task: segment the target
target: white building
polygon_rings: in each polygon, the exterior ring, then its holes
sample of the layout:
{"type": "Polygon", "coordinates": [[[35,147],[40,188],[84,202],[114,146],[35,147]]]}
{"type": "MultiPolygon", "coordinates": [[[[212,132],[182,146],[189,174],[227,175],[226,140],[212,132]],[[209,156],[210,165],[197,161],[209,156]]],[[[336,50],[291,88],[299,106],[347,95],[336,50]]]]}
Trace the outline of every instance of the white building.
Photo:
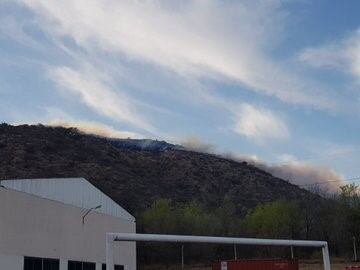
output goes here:
{"type": "MultiPolygon", "coordinates": [[[[64,179],[40,179],[6,180],[1,181],[0,196],[0,270],[105,270],[105,238],[106,232],[136,232],[135,218],[89,182],[82,178],[66,178],[64,179]]],[[[136,248],[135,243],[124,242],[116,245],[115,258],[116,269],[123,269],[136,270],[136,248]]]]}

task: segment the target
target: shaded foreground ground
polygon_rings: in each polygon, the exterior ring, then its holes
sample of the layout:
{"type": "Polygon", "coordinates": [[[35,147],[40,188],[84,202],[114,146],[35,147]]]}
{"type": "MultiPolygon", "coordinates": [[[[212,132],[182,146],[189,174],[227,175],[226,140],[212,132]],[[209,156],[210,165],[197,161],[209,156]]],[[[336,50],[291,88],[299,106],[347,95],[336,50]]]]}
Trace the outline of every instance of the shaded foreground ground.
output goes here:
{"type": "MultiPolygon", "coordinates": [[[[323,268],[323,267],[322,263],[311,263],[301,262],[299,266],[299,270],[322,270],[323,268]]],[[[345,269],[346,266],[356,265],[360,265],[360,263],[346,262],[333,262],[331,265],[331,269],[334,270],[341,270],[345,269]]]]}
{"type": "MultiPolygon", "coordinates": [[[[323,270],[323,264],[319,261],[314,261],[310,260],[312,261],[300,261],[299,266],[299,270],[323,270]]],[[[351,266],[356,265],[360,266],[360,262],[355,263],[350,261],[338,260],[331,262],[331,269],[334,270],[344,270],[346,266],[351,266]]],[[[141,269],[152,270],[166,270],[164,269],[171,270],[181,270],[181,266],[179,265],[166,266],[164,265],[155,265],[153,266],[145,267],[141,267],[141,269]]],[[[189,270],[212,270],[211,265],[186,265],[184,269],[189,270]]]]}

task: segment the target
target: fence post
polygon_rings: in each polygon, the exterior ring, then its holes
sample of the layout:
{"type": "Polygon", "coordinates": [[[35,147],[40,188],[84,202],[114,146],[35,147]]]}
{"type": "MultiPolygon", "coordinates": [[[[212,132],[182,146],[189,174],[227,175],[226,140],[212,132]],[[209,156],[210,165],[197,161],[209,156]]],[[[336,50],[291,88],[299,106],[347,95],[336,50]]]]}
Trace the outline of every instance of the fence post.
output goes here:
{"type": "Polygon", "coordinates": [[[184,268],[184,245],[182,245],[181,248],[181,266],[183,270],[184,268]]]}
{"type": "Polygon", "coordinates": [[[354,261],[357,262],[357,253],[356,242],[356,238],[357,237],[353,236],[353,249],[354,257],[354,261]]]}
{"type": "Polygon", "coordinates": [[[324,270],[331,270],[330,263],[330,257],[329,255],[328,244],[327,244],[323,246],[322,249],[323,256],[324,270]]]}

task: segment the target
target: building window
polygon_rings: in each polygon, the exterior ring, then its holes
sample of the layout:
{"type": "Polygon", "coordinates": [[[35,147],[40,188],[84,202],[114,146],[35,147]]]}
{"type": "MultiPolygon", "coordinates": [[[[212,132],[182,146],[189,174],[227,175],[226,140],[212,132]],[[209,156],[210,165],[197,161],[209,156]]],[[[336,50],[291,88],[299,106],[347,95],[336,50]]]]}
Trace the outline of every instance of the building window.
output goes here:
{"type": "Polygon", "coordinates": [[[68,270],[96,270],[96,264],[94,263],[88,262],[72,261],[68,261],[68,270]]]}
{"type": "Polygon", "coordinates": [[[59,270],[59,260],[55,259],[45,259],[44,257],[43,262],[43,270],[59,270]]]}
{"type": "MultiPolygon", "coordinates": [[[[124,266],[122,265],[114,265],[114,270],[124,270],[124,266]]],[[[106,270],[106,264],[102,264],[102,270],[106,270]]]]}
{"type": "Polygon", "coordinates": [[[34,257],[24,257],[24,270],[59,270],[59,260],[57,259],[40,258],[34,257]]]}
{"type": "Polygon", "coordinates": [[[83,269],[81,270],[95,270],[96,266],[96,265],[95,263],[83,262],[83,269]]]}
{"type": "Polygon", "coordinates": [[[68,261],[68,270],[82,270],[82,262],[74,261],[68,261]]]}

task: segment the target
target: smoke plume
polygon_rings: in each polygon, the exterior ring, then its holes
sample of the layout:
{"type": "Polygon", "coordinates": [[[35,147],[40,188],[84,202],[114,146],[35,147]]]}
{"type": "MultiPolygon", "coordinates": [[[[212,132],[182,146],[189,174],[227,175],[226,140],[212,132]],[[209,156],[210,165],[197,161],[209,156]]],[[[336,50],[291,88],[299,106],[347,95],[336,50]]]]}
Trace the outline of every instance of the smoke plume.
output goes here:
{"type": "Polygon", "coordinates": [[[190,137],[186,137],[180,144],[186,148],[186,149],[197,152],[206,153],[211,154],[215,152],[215,146],[211,144],[205,143],[202,140],[195,136],[188,136],[190,137]]]}
{"type": "Polygon", "coordinates": [[[99,136],[111,138],[129,138],[136,139],[145,137],[141,135],[133,132],[123,131],[118,130],[110,126],[95,122],[83,121],[52,120],[48,122],[49,127],[50,126],[59,126],[67,128],[76,128],[80,131],[87,134],[97,135],[99,136]]]}
{"type": "Polygon", "coordinates": [[[255,156],[237,155],[230,153],[223,155],[227,158],[237,161],[245,161],[259,168],[260,168],[276,177],[289,181],[291,183],[307,189],[318,188],[323,191],[334,192],[338,190],[340,186],[346,184],[343,177],[334,170],[330,168],[323,166],[312,164],[306,162],[298,161],[292,161],[282,164],[269,164],[260,160],[255,156]]]}
{"type": "MultiPolygon", "coordinates": [[[[317,187],[324,191],[334,192],[338,190],[339,186],[344,185],[343,177],[330,168],[300,161],[292,161],[282,164],[270,164],[260,160],[257,156],[235,154],[231,152],[220,154],[222,157],[240,162],[245,161],[275,176],[288,181],[293,184],[300,186],[307,189],[311,189],[317,187]]],[[[112,127],[99,123],[94,122],[74,121],[53,120],[49,122],[50,126],[74,127],[87,134],[91,134],[113,138],[145,138],[141,134],[125,131],[116,130],[112,127]]],[[[214,145],[208,143],[204,143],[200,138],[193,136],[189,136],[182,141],[180,144],[189,150],[203,153],[219,155],[214,145]]]]}

